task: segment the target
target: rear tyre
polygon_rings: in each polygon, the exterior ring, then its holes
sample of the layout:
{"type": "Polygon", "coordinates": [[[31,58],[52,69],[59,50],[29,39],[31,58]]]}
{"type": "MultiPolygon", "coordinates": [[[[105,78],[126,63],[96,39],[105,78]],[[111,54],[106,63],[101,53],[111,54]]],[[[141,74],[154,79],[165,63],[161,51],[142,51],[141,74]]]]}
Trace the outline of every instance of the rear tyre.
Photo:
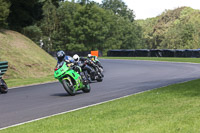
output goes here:
{"type": "Polygon", "coordinates": [[[84,93],[89,93],[91,89],[90,84],[86,84],[88,85],[84,85],[86,86],[82,89],[84,93]]]}
{"type": "Polygon", "coordinates": [[[5,94],[6,93],[8,92],[8,88],[6,82],[2,79],[0,79],[1,84],[0,87],[0,92],[5,94]]]}
{"type": "Polygon", "coordinates": [[[62,83],[64,88],[67,92],[69,95],[74,96],[76,92],[77,91],[75,91],[73,86],[70,86],[69,81],[65,79],[61,81],[63,82],[62,83]]]}

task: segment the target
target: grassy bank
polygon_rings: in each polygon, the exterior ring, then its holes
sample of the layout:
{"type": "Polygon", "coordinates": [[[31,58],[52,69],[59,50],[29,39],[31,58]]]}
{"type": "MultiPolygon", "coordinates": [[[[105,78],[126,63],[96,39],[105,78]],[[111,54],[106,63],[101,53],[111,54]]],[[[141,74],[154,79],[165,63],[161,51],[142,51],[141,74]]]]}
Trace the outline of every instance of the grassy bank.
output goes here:
{"type": "Polygon", "coordinates": [[[99,58],[106,59],[119,59],[134,60],[146,60],[159,61],[163,61],[176,62],[180,62],[195,63],[200,63],[200,58],[176,58],[170,57],[172,58],[166,57],[101,57],[99,58]]]}
{"type": "Polygon", "coordinates": [[[21,78],[17,79],[5,79],[6,82],[9,88],[12,87],[21,86],[35,84],[45,83],[53,81],[58,81],[53,77],[53,73],[52,75],[44,76],[46,77],[35,78],[31,78],[19,79],[21,78]]]}
{"type": "Polygon", "coordinates": [[[49,81],[52,81],[53,77],[54,68],[56,64],[56,60],[32,41],[28,38],[21,34],[17,32],[8,30],[1,30],[0,33],[0,39],[1,41],[0,46],[1,48],[0,61],[8,61],[8,70],[3,77],[6,81],[7,82],[9,87],[25,85],[29,84],[38,83],[49,81]],[[50,76],[48,75],[52,75],[52,77],[50,76]]]}
{"type": "Polygon", "coordinates": [[[200,80],[193,81],[172,85],[139,94],[131,96],[96,106],[87,108],[61,115],[48,118],[19,126],[6,129],[0,131],[0,133],[33,133],[37,132],[50,133],[77,133],[81,132],[86,133],[101,133],[103,132],[110,133],[114,132],[119,133],[125,132],[144,133],[151,133],[149,132],[158,133],[164,132],[167,133],[175,133],[179,132],[184,133],[195,133],[200,131],[199,122],[200,124],[200,94],[199,92],[200,80]]]}

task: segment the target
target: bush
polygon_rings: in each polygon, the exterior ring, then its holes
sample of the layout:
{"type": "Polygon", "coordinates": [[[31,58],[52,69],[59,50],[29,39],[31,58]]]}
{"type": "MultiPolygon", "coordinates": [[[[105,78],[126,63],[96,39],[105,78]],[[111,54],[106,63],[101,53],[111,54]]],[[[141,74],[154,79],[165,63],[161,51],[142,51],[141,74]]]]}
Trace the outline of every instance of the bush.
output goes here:
{"type": "Polygon", "coordinates": [[[38,44],[39,44],[39,41],[42,35],[42,31],[38,26],[34,25],[32,26],[28,26],[23,28],[23,34],[30,38],[31,40],[38,44]]]}

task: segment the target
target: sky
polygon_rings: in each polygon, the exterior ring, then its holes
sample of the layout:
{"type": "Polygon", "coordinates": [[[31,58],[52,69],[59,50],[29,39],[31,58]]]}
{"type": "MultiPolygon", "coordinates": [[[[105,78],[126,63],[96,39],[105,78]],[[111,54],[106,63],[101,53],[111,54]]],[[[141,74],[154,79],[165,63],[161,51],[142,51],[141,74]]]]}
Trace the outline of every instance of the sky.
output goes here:
{"type": "MultiPolygon", "coordinates": [[[[133,10],[136,16],[135,19],[144,19],[158,16],[159,15],[167,9],[175,9],[179,7],[186,6],[188,6],[194,9],[200,9],[200,0],[123,0],[121,1],[125,2],[128,7],[129,8],[133,10]]],[[[92,0],[99,3],[101,3],[102,0],[92,0]]]]}

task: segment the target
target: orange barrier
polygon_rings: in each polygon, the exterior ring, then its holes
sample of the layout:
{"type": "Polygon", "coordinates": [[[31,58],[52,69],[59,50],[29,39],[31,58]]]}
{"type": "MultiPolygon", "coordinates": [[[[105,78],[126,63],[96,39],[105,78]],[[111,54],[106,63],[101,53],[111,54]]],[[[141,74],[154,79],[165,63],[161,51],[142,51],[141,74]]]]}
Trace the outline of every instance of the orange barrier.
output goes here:
{"type": "Polygon", "coordinates": [[[97,56],[98,58],[98,51],[91,51],[91,55],[93,56],[97,56]]]}

